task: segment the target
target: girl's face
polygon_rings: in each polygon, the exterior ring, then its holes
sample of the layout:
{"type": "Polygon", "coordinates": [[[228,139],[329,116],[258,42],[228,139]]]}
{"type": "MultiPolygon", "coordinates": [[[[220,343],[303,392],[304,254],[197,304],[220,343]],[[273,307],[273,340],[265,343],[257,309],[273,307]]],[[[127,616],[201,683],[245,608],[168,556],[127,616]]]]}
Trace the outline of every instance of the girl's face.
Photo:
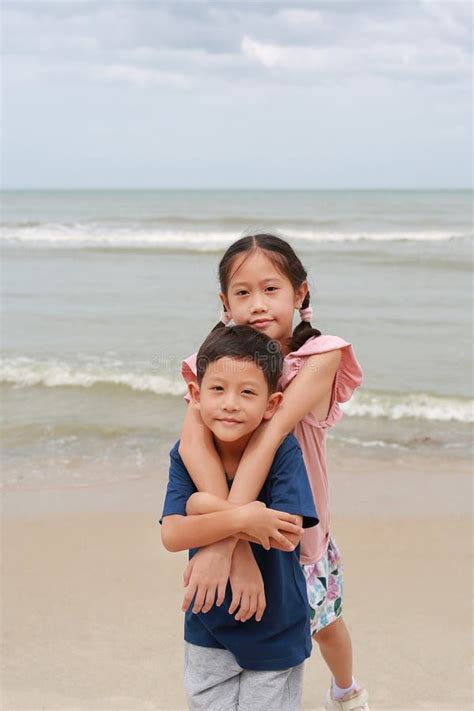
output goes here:
{"type": "Polygon", "coordinates": [[[300,308],[308,289],[306,281],[295,290],[287,276],[280,272],[263,251],[258,249],[249,256],[246,252],[236,258],[231,270],[227,294],[220,293],[221,299],[236,325],[249,325],[281,343],[291,336],[294,310],[300,308]]]}

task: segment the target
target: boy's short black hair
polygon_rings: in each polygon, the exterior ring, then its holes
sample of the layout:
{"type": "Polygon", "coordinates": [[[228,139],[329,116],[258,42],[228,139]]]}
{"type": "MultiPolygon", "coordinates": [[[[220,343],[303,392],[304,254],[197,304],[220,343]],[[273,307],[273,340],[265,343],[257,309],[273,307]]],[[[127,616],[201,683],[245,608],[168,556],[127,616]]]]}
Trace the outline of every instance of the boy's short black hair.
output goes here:
{"type": "Polygon", "coordinates": [[[201,346],[197,355],[197,380],[200,385],[209,364],[224,357],[253,360],[262,371],[265,377],[270,395],[277,391],[279,378],[281,377],[283,364],[283,357],[278,343],[264,334],[248,326],[227,326],[229,327],[215,329],[207,337],[201,346]]]}

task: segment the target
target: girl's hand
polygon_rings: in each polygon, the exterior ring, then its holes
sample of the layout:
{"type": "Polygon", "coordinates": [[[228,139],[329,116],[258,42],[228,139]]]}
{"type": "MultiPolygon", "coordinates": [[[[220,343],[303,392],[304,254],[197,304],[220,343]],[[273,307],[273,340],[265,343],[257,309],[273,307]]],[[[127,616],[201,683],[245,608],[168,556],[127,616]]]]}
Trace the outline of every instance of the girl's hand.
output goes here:
{"type": "Polygon", "coordinates": [[[230,580],[233,596],[228,612],[232,614],[239,608],[234,618],[238,621],[244,622],[251,619],[254,614],[257,622],[261,621],[266,604],[263,579],[249,544],[244,541],[239,541],[233,554],[230,572],[230,580]]]}
{"type": "Polygon", "coordinates": [[[281,545],[284,550],[291,551],[295,549],[295,545],[286,538],[281,531],[291,533],[300,536],[302,532],[302,528],[298,525],[298,519],[295,515],[265,507],[263,502],[255,501],[240,507],[240,514],[242,517],[242,532],[246,534],[251,538],[260,542],[260,543],[265,550],[270,550],[270,539],[281,545]]]}
{"type": "Polygon", "coordinates": [[[194,598],[192,612],[196,614],[200,612],[208,612],[212,607],[217,593],[216,603],[218,607],[223,603],[230,571],[232,555],[235,544],[235,539],[226,539],[200,549],[189,562],[183,574],[184,585],[187,589],[183,601],[181,610],[186,612],[194,598]]]}

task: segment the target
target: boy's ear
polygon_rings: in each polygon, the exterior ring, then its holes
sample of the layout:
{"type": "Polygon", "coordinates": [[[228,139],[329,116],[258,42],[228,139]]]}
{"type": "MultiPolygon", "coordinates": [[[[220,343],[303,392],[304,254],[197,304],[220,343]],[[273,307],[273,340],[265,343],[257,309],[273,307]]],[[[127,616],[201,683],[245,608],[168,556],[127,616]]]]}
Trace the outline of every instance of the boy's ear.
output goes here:
{"type": "Polygon", "coordinates": [[[229,304],[228,300],[226,296],[223,292],[219,292],[219,297],[226,310],[230,317],[231,317],[231,313],[229,304]]]}
{"type": "Polygon", "coordinates": [[[262,419],[271,419],[283,399],[283,392],[277,392],[272,394],[269,398],[265,412],[262,419]]]}
{"type": "Polygon", "coordinates": [[[307,281],[304,281],[295,291],[294,308],[300,309],[304,300],[309,289],[307,281]]]}
{"type": "Polygon", "coordinates": [[[191,398],[192,403],[199,409],[200,405],[200,389],[198,383],[193,381],[188,384],[188,391],[191,398]]]}

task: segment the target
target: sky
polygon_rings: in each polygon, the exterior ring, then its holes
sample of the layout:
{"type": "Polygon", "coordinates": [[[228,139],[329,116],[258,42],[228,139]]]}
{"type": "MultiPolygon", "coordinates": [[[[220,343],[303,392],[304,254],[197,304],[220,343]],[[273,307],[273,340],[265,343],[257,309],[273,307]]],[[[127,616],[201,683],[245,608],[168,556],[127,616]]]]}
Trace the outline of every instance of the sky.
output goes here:
{"type": "Polygon", "coordinates": [[[7,0],[3,2],[2,43],[2,185],[8,189],[146,189],[268,189],[463,188],[472,185],[472,6],[469,1],[443,0],[272,1],[157,1],[7,0]]]}

